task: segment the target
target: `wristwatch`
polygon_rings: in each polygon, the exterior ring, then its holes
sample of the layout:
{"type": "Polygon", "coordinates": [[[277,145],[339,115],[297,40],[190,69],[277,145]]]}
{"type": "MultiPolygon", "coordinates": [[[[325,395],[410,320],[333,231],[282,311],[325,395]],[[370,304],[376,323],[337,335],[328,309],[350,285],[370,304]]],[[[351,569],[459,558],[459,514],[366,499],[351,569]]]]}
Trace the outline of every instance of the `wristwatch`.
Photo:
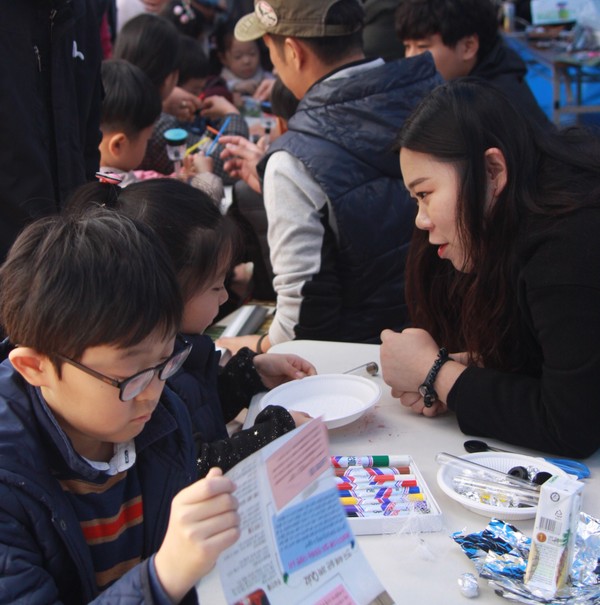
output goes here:
{"type": "Polygon", "coordinates": [[[425,407],[431,407],[438,398],[437,393],[434,388],[434,384],[438,374],[443,364],[452,359],[448,354],[447,350],[443,346],[439,351],[436,359],[432,367],[428,373],[424,381],[418,388],[418,392],[423,398],[425,407]]]}

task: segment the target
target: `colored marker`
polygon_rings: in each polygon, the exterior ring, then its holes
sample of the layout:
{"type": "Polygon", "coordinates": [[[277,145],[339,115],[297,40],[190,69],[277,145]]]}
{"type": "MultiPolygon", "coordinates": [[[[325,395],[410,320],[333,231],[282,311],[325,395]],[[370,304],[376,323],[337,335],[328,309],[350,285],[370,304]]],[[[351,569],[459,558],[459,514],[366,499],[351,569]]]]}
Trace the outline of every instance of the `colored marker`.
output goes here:
{"type": "Polygon", "coordinates": [[[201,139],[186,149],[185,153],[185,157],[186,156],[192,153],[201,146],[211,140],[210,139],[209,137],[202,137],[201,139]]]}
{"type": "Polygon", "coordinates": [[[371,467],[351,466],[353,467],[341,468],[334,468],[334,472],[336,476],[370,477],[373,477],[379,475],[391,475],[410,474],[410,466],[398,467],[371,467]]]}
{"type": "Polygon", "coordinates": [[[395,495],[414,494],[421,493],[420,487],[416,486],[415,487],[395,488],[369,488],[354,490],[338,490],[338,497],[343,497],[378,498],[389,498],[395,495]]]}
{"type": "Polygon", "coordinates": [[[356,484],[367,483],[380,485],[383,483],[387,483],[406,480],[416,480],[415,476],[410,474],[404,475],[393,475],[366,476],[354,476],[348,475],[335,477],[342,482],[354,483],[356,484]]]}
{"type": "Polygon", "coordinates": [[[338,489],[349,489],[372,488],[380,488],[385,487],[390,488],[399,487],[412,487],[418,485],[418,482],[415,476],[405,475],[401,479],[395,480],[377,481],[363,480],[353,481],[346,478],[336,477],[335,482],[338,489]]]}
{"type": "Polygon", "coordinates": [[[399,502],[422,501],[425,499],[424,494],[420,493],[415,494],[408,494],[394,495],[388,498],[377,498],[372,496],[364,497],[351,496],[349,497],[340,497],[341,503],[345,505],[356,505],[392,502],[399,502]]]}
{"type": "Polygon", "coordinates": [[[356,481],[344,480],[348,478],[339,481],[343,478],[336,478],[336,486],[340,489],[352,489],[375,488],[392,488],[413,487],[418,485],[417,479],[412,476],[406,475],[407,479],[384,481],[356,481]]]}
{"type": "Polygon", "coordinates": [[[379,513],[383,512],[388,514],[395,510],[397,514],[404,512],[411,511],[414,507],[414,503],[408,502],[402,503],[379,503],[359,505],[344,505],[344,509],[346,513],[350,512],[371,513],[379,513]]]}
{"type": "Polygon", "coordinates": [[[387,475],[377,479],[373,478],[360,477],[356,478],[350,477],[343,477],[342,483],[349,483],[355,486],[361,485],[385,487],[383,486],[391,487],[395,484],[400,487],[416,484],[417,479],[412,476],[408,475],[403,476],[399,475],[387,475]],[[400,485],[405,481],[403,477],[409,477],[406,481],[412,482],[407,485],[400,485]]]}
{"type": "Polygon", "coordinates": [[[345,505],[344,509],[347,517],[365,517],[388,516],[409,516],[407,515],[414,512],[421,513],[426,513],[431,512],[425,500],[420,502],[398,503],[391,503],[367,505],[345,505]]]}
{"type": "Polygon", "coordinates": [[[206,153],[207,156],[210,156],[212,152],[215,148],[220,138],[224,132],[228,125],[231,120],[231,116],[227,116],[217,134],[208,149],[206,153]]]}
{"type": "Polygon", "coordinates": [[[416,474],[389,474],[391,475],[363,476],[356,477],[349,475],[335,475],[334,480],[337,484],[346,483],[366,483],[375,482],[379,483],[387,481],[391,482],[414,481],[418,480],[416,474]]]}
{"type": "Polygon", "coordinates": [[[375,456],[331,456],[331,465],[337,468],[345,468],[353,466],[372,467],[376,467],[380,466],[385,467],[410,466],[410,456],[406,455],[377,455],[375,456]]]}
{"type": "Polygon", "coordinates": [[[410,487],[418,484],[417,479],[414,475],[386,475],[379,478],[372,478],[362,477],[356,478],[345,476],[347,477],[336,477],[336,485],[342,485],[349,484],[351,489],[357,486],[399,487],[410,487]]]}

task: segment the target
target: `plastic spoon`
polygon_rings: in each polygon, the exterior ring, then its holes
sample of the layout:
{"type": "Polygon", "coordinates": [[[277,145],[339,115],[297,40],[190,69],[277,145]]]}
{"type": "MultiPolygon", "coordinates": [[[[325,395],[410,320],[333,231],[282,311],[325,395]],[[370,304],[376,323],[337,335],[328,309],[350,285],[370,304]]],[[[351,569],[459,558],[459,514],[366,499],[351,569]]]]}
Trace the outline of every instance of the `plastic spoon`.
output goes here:
{"type": "MultiPolygon", "coordinates": [[[[545,460],[563,470],[567,473],[575,476],[579,479],[590,477],[590,470],[584,463],[567,459],[549,458],[544,458],[545,460]]],[[[478,440],[468,440],[464,442],[465,450],[470,453],[474,453],[490,451],[509,453],[515,453],[488,445],[486,442],[478,440]]]]}

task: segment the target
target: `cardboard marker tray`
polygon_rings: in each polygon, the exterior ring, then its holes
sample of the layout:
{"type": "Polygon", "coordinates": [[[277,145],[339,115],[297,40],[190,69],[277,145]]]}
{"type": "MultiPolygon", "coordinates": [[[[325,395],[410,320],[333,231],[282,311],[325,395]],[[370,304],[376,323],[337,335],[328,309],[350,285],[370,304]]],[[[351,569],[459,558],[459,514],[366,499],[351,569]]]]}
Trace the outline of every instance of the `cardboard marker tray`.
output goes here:
{"type": "Polygon", "coordinates": [[[348,520],[355,535],[399,533],[432,532],[440,531],[444,525],[441,510],[416,464],[411,456],[406,456],[409,462],[410,474],[414,475],[427,503],[427,512],[412,510],[393,516],[388,516],[379,513],[372,516],[356,517],[349,517],[348,520]]]}

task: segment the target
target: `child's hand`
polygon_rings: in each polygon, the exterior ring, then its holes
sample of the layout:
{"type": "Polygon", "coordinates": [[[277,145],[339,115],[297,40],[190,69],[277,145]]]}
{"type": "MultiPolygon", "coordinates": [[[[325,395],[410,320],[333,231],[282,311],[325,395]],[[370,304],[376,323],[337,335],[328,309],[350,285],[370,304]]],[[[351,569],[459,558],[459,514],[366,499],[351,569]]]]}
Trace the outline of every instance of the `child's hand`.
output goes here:
{"type": "Polygon", "coordinates": [[[181,167],[179,171],[176,175],[176,178],[184,182],[188,182],[194,175],[198,173],[194,160],[193,156],[189,155],[183,158],[181,167]]]}
{"type": "Polygon", "coordinates": [[[239,110],[229,101],[224,96],[214,95],[204,99],[201,111],[200,112],[201,116],[211,119],[219,119],[228,114],[239,114],[239,110]]]}
{"type": "Polygon", "coordinates": [[[175,116],[179,121],[187,122],[192,120],[195,112],[201,108],[201,101],[194,95],[179,87],[175,87],[169,96],[163,102],[163,111],[175,116]]]}
{"type": "Polygon", "coordinates": [[[247,80],[246,81],[242,81],[235,84],[233,90],[238,93],[242,95],[246,95],[250,96],[254,94],[259,84],[256,80],[247,80]]]}
{"type": "Polygon", "coordinates": [[[169,525],[163,542],[155,557],[156,572],[161,585],[173,602],[179,602],[198,580],[211,570],[221,552],[236,542],[240,535],[237,499],[232,495],[235,488],[234,483],[228,478],[223,476],[220,469],[212,468],[207,476],[179,492],[172,501],[169,525]]]}
{"type": "Polygon", "coordinates": [[[291,380],[301,378],[312,375],[316,375],[316,370],[312,364],[297,355],[287,354],[261,354],[254,357],[254,364],[264,385],[270,389],[291,380]]]}
{"type": "Polygon", "coordinates": [[[207,173],[213,173],[214,162],[213,158],[205,155],[204,151],[200,151],[192,156],[196,174],[207,173]]]}
{"type": "Polygon", "coordinates": [[[292,417],[295,423],[296,427],[300,426],[308,422],[314,418],[305,412],[292,410],[289,410],[289,413],[292,417]]]}

